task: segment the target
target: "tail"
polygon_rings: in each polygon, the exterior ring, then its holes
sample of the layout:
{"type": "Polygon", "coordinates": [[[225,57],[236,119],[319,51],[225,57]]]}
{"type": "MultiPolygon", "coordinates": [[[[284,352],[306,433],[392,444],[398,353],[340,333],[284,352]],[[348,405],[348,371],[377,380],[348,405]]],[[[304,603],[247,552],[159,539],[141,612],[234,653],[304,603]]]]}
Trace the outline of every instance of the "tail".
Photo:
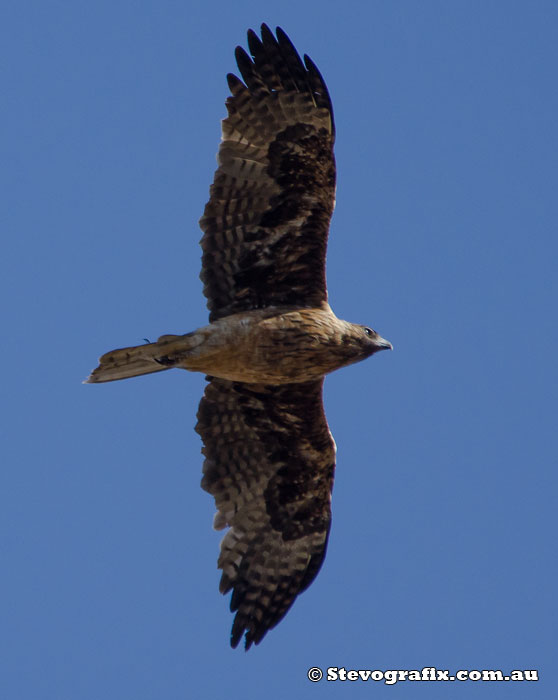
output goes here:
{"type": "Polygon", "coordinates": [[[194,332],[184,335],[165,335],[160,337],[157,342],[125,348],[113,350],[99,357],[99,365],[83,383],[97,383],[113,381],[171,369],[180,362],[180,356],[194,347],[199,343],[194,332]]]}

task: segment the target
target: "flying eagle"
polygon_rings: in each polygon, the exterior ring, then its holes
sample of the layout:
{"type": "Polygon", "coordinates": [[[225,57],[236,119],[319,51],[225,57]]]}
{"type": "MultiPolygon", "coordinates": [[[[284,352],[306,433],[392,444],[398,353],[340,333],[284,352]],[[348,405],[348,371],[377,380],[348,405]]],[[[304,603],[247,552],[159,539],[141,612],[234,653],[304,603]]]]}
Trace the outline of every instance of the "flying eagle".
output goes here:
{"type": "Polygon", "coordinates": [[[239,46],[235,54],[242,80],[229,73],[228,117],[223,120],[218,166],[201,222],[202,278],[209,314],[209,325],[184,335],[164,335],[155,343],[114,350],[103,355],[87,381],[95,384],[176,368],[205,373],[208,382],[198,410],[196,430],[204,442],[203,488],[215,497],[215,529],[229,528],[222,540],[218,565],[222,572],[220,591],[225,594],[232,590],[231,609],[235,614],[230,643],[235,648],[245,632],[246,649],[257,643],[284,617],[298,595],[312,583],[324,561],[331,518],[331,502],[336,448],[323,411],[322,392],[325,374],[393,346],[369,327],[337,319],[328,303],[325,268],[326,246],[335,193],[334,124],[331,100],[321,73],[306,54],[303,62],[286,34],[278,27],[276,37],[264,23],[260,39],[251,29],[248,33],[249,55],[239,46]]]}

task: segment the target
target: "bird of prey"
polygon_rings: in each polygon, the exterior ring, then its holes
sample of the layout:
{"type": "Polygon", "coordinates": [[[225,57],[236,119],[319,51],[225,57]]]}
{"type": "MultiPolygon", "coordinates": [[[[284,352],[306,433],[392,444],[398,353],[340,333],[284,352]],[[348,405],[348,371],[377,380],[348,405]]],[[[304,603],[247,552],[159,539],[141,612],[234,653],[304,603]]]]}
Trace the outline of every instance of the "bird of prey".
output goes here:
{"type": "Polygon", "coordinates": [[[331,519],[331,500],[336,448],[324,414],[322,392],[325,375],[392,346],[371,328],[337,319],[328,303],[325,268],[328,231],[335,200],[334,123],[331,100],[321,73],[306,54],[302,60],[286,34],[278,27],[275,36],[264,23],[260,38],[251,29],[248,33],[249,54],[238,46],[235,54],[241,78],[228,74],[227,118],[223,120],[217,169],[200,225],[203,232],[201,277],[209,311],[209,325],[184,335],[164,335],[156,342],[104,353],[87,382],[105,382],[176,368],[205,373],[208,382],[198,410],[196,430],[203,440],[204,461],[202,487],[215,497],[215,529],[228,529],[222,540],[218,565],[221,570],[220,592],[232,592],[230,607],[235,614],[230,641],[235,648],[245,632],[245,649],[258,642],[284,617],[298,595],[312,583],[324,561],[331,519]]]}

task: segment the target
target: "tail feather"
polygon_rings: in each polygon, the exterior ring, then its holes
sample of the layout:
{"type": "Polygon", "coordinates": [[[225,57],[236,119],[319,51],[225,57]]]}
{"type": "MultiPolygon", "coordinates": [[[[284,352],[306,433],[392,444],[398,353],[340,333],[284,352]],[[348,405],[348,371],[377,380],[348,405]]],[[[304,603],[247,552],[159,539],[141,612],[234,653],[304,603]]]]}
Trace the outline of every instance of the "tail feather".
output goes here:
{"type": "Polygon", "coordinates": [[[99,358],[99,365],[83,383],[95,383],[108,382],[163,371],[171,368],[177,363],[168,357],[169,350],[187,350],[191,344],[187,339],[194,334],[187,334],[186,336],[168,335],[162,336],[157,342],[136,346],[113,350],[106,353],[99,358]]]}

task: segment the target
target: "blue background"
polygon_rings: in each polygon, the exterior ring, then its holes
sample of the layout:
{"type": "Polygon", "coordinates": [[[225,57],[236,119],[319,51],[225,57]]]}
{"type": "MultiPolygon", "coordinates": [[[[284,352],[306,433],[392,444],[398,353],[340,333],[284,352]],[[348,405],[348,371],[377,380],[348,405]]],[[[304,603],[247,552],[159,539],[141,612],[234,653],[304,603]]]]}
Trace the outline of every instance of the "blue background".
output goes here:
{"type": "Polygon", "coordinates": [[[556,2],[469,1],[295,2],[87,2],[4,2],[0,24],[3,60],[1,173],[2,211],[2,456],[1,696],[10,700],[344,697],[556,698],[556,412],[557,12],[556,2]],[[213,501],[200,487],[200,440],[193,430],[204,377],[176,371],[103,386],[81,385],[100,353],[165,333],[184,333],[206,323],[200,280],[199,219],[212,178],[234,49],[261,20],[284,28],[300,51],[310,53],[326,78],[336,109],[338,191],[327,262],[331,305],[340,317],[374,326],[396,349],[333,375],[326,380],[326,410],[339,449],[329,553],[319,577],[275,630],[247,654],[227,646],[232,618],[218,588],[216,561],[221,534],[212,531],[213,501]],[[540,683],[309,683],[305,670],[315,665],[370,669],[539,669],[540,683]]]}

